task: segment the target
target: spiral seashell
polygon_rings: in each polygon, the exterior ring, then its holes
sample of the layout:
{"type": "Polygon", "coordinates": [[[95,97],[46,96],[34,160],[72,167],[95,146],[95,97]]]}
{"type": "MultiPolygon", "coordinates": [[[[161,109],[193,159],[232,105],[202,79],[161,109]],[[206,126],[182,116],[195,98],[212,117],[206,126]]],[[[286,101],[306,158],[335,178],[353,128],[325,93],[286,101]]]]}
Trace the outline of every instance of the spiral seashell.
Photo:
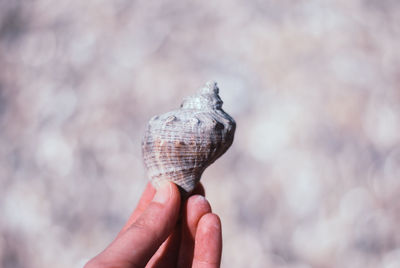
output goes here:
{"type": "Polygon", "coordinates": [[[186,98],[182,103],[180,109],[153,117],[149,122],[142,144],[142,149],[144,161],[148,175],[154,187],[157,188],[159,183],[164,180],[168,180],[173,182],[178,185],[184,194],[191,192],[199,181],[204,170],[218,158],[227,151],[233,141],[236,124],[232,117],[222,110],[222,101],[218,94],[219,90],[215,82],[208,82],[204,87],[200,89],[196,95],[186,98]]]}

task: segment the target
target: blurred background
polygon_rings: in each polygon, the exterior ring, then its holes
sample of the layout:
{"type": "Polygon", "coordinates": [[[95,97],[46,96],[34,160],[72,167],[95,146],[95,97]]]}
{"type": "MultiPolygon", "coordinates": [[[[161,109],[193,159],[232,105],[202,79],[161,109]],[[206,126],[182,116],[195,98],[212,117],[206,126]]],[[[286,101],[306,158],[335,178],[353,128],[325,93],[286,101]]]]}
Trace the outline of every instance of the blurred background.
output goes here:
{"type": "Polygon", "coordinates": [[[266,0],[179,1],[127,0],[99,1],[0,0],[0,267],[78,267],[103,249],[116,235],[134,207],[147,181],[141,157],[141,139],[149,117],[178,108],[183,97],[192,94],[208,80],[217,80],[225,110],[235,118],[238,125],[234,143],[230,150],[204,173],[202,180],[213,209],[222,218],[224,242],[222,267],[283,267],[287,268],[332,267],[400,267],[400,78],[400,2],[395,0],[281,1],[266,0]]]}

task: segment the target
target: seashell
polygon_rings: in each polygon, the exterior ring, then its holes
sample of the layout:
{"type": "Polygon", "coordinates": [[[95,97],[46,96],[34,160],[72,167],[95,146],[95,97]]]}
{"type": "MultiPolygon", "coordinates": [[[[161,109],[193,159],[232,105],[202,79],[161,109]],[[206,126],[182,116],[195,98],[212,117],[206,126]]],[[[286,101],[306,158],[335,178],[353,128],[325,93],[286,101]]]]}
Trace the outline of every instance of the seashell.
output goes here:
{"type": "Polygon", "coordinates": [[[191,192],[199,181],[204,170],[218,158],[227,151],[233,141],[236,124],[233,118],[222,110],[222,101],[218,94],[219,90],[216,82],[208,82],[204,87],[200,89],[196,95],[186,98],[182,103],[180,109],[153,117],[149,122],[142,144],[142,149],[144,161],[148,175],[154,187],[158,187],[159,183],[164,180],[168,180],[173,182],[178,185],[183,194],[187,194],[191,192]]]}

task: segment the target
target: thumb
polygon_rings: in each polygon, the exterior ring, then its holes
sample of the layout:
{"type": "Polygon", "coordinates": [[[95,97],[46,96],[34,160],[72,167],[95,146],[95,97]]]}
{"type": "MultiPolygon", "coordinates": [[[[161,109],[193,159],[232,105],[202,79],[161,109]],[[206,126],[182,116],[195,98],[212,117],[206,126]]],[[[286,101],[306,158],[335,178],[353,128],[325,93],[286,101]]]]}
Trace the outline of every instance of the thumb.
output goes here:
{"type": "Polygon", "coordinates": [[[180,206],[180,194],[176,185],[170,182],[166,181],[159,185],[158,189],[154,197],[146,209],[138,219],[105,250],[107,260],[123,265],[128,264],[132,267],[144,267],[163,242],[167,239],[177,222],[180,206]]]}

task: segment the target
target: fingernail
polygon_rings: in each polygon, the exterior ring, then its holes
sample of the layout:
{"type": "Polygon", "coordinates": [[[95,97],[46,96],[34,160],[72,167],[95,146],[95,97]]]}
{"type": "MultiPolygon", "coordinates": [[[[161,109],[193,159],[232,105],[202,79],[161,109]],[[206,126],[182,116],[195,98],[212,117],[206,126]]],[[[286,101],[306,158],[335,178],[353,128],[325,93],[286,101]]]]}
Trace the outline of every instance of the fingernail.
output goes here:
{"type": "Polygon", "coordinates": [[[192,197],[193,201],[197,203],[203,203],[208,202],[206,198],[204,196],[200,195],[196,195],[192,197]]]}
{"type": "Polygon", "coordinates": [[[157,191],[152,201],[155,202],[163,204],[167,203],[170,198],[171,194],[171,186],[169,182],[167,181],[162,181],[158,186],[157,191]]]}

